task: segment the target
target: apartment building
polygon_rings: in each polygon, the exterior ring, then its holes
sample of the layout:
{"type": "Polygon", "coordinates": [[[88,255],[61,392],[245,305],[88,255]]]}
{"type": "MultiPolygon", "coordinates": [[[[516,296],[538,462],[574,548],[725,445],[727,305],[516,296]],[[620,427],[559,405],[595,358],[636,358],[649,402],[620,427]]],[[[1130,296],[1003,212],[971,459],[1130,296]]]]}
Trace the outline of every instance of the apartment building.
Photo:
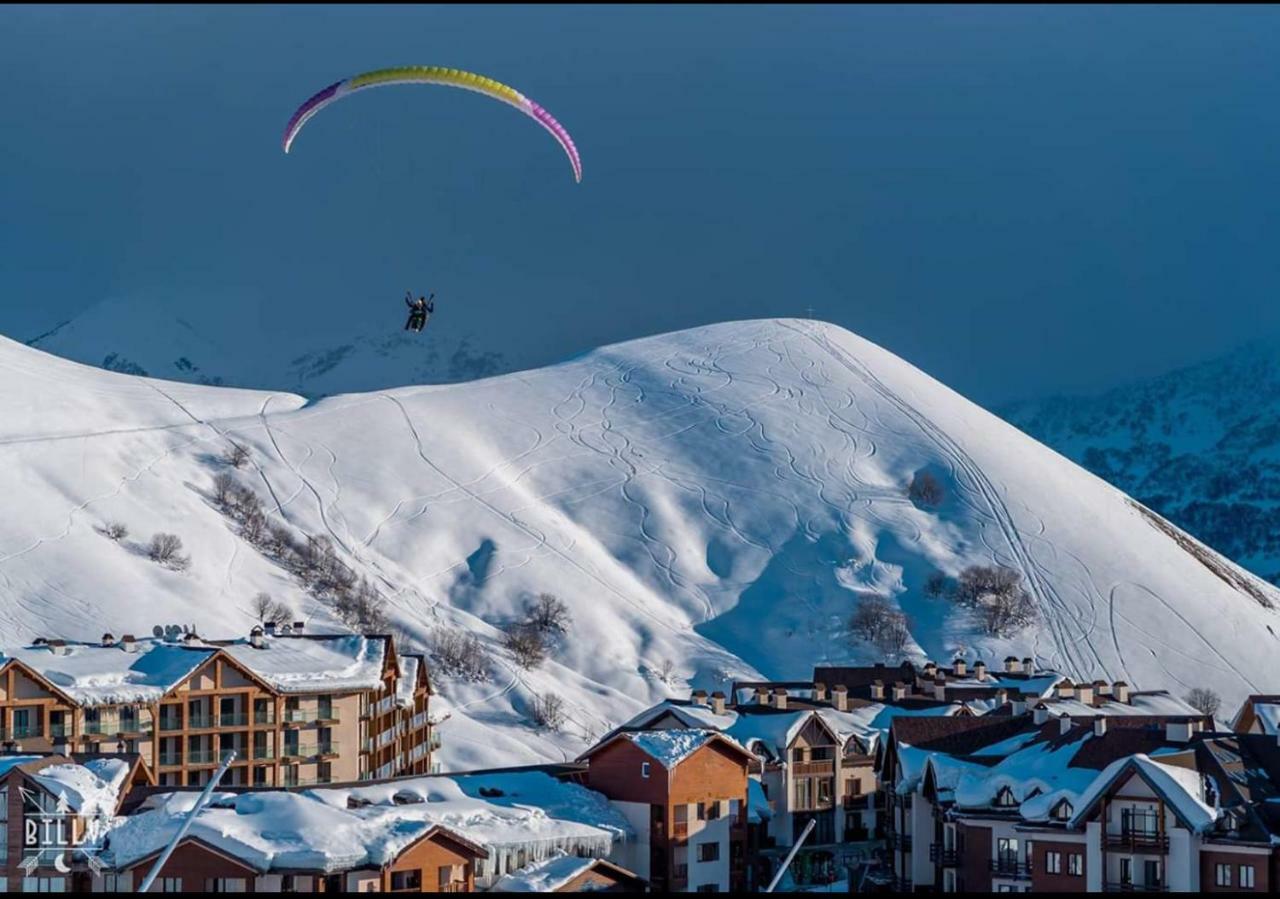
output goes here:
{"type": "Polygon", "coordinates": [[[590,789],[604,795],[629,823],[635,835],[616,860],[650,883],[655,892],[715,892],[742,891],[746,886],[748,807],[748,769],[753,757],[741,745],[714,730],[675,728],[642,730],[619,730],[608,736],[579,759],[587,764],[585,779],[590,789]]]}
{"type": "Polygon", "coordinates": [[[139,755],[68,755],[27,753],[0,755],[0,892],[71,892],[88,890],[90,876],[86,858],[100,847],[103,823],[118,813],[130,789],[155,782],[139,755]]]}
{"type": "Polygon", "coordinates": [[[162,786],[203,785],[227,750],[234,750],[237,758],[223,780],[227,786],[290,786],[430,772],[435,739],[428,707],[431,690],[425,661],[419,656],[399,656],[392,638],[384,635],[310,635],[299,622],[285,633],[256,627],[247,639],[206,641],[190,633],[178,639],[103,636],[99,643],[74,643],[56,639],[38,640],[31,646],[7,649],[0,656],[0,733],[8,750],[139,753],[162,786]]]}

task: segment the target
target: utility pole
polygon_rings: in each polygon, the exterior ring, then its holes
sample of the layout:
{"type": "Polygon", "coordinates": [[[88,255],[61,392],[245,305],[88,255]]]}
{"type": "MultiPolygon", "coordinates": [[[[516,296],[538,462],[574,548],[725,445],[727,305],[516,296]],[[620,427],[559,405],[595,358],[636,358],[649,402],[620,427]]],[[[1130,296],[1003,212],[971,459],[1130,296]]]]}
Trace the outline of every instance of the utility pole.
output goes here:
{"type": "Polygon", "coordinates": [[[766,893],[772,893],[793,860],[795,856],[816,825],[816,818],[812,818],[808,823],[795,843],[777,872],[764,891],[766,893]]]}
{"type": "Polygon", "coordinates": [[[213,774],[188,815],[172,839],[161,854],[140,886],[137,892],[144,893],[148,892],[154,881],[170,857],[176,847],[186,835],[197,816],[206,805],[213,791],[219,783],[236,755],[234,749],[225,753],[219,766],[213,774]]]}

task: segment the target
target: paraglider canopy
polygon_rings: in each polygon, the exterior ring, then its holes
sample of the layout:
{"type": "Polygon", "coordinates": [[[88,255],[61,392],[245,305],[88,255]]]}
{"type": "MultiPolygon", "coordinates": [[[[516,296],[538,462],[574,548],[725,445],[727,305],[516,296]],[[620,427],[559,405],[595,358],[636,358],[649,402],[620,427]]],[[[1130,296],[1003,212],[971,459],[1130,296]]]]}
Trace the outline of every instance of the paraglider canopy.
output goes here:
{"type": "Polygon", "coordinates": [[[289,152],[294,141],[304,125],[318,112],[332,103],[354,92],[368,88],[397,84],[431,84],[459,88],[480,93],[513,106],[536,121],[555,138],[567,155],[572,166],[576,183],[582,179],[581,161],[575,145],[567,130],[544,108],[509,86],[480,75],[455,69],[432,66],[410,66],[376,70],[337,82],[317,93],[300,106],[289,121],[284,133],[282,146],[285,153],[289,152]]]}

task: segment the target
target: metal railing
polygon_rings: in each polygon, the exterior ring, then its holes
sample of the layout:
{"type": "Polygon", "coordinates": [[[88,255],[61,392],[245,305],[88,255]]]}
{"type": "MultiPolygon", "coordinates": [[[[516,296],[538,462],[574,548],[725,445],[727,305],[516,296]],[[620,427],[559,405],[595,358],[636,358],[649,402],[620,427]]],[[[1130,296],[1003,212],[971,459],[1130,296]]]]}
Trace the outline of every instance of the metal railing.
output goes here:
{"type": "Polygon", "coordinates": [[[931,861],[944,867],[953,867],[959,865],[959,854],[957,849],[953,848],[947,848],[937,842],[930,845],[930,859],[931,861]]]}
{"type": "Polygon", "coordinates": [[[281,752],[281,758],[292,759],[296,758],[307,759],[339,754],[339,744],[335,741],[313,744],[292,745],[287,742],[281,752]]]}
{"type": "Polygon", "coordinates": [[[1000,857],[989,860],[989,870],[993,877],[1016,879],[1030,879],[1031,875],[1030,866],[1011,857],[1000,857]]]}
{"type": "Polygon", "coordinates": [[[286,724],[310,724],[320,722],[336,722],[340,720],[339,710],[332,708],[318,710],[288,709],[283,710],[282,722],[286,724]]]}
{"type": "Polygon", "coordinates": [[[233,713],[220,713],[218,716],[218,726],[225,728],[232,727],[246,727],[248,724],[248,714],[240,712],[233,713]]]}

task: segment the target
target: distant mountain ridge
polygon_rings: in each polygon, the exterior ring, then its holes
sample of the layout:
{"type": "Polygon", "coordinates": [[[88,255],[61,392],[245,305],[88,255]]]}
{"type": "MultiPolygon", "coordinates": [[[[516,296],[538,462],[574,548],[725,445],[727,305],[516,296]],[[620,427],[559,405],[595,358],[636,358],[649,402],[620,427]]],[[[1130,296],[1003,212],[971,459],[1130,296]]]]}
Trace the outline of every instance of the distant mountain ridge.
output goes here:
{"type": "Polygon", "coordinates": [[[243,322],[193,323],[191,314],[175,314],[170,304],[133,298],[107,300],[27,341],[27,345],[76,361],[120,373],[206,385],[282,390],[314,398],[322,396],[414,384],[462,382],[509,372],[513,366],[502,352],[480,346],[474,334],[458,334],[438,327],[421,336],[398,330],[395,324],[380,332],[356,332],[339,340],[310,347],[287,335],[264,336],[243,322]]]}
{"type": "Polygon", "coordinates": [[[1280,344],[1257,340],[1220,357],[1091,396],[1059,397],[1016,403],[998,410],[1005,419],[1121,489],[1182,528],[1272,583],[1280,583],[1280,344]]]}

